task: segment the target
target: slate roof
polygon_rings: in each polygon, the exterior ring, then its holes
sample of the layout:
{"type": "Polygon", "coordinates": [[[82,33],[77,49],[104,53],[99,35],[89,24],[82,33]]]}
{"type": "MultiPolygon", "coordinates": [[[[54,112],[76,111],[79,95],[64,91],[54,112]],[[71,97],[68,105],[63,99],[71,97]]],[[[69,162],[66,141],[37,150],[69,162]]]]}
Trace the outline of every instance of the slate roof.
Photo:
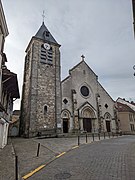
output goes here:
{"type": "Polygon", "coordinates": [[[20,98],[19,89],[18,85],[17,74],[16,74],[12,72],[6,68],[4,69],[2,69],[2,77],[3,89],[5,90],[9,93],[11,93],[11,97],[14,98],[20,98]]]}
{"type": "Polygon", "coordinates": [[[119,98],[115,101],[123,104],[125,104],[129,107],[134,111],[135,111],[135,105],[134,104],[129,102],[130,101],[126,101],[126,100],[119,97],[117,97],[119,98]]]}
{"type": "Polygon", "coordinates": [[[57,44],[59,44],[57,42],[47,28],[44,23],[44,21],[38,31],[34,37],[38,38],[44,41],[47,40],[45,41],[51,42],[57,44]]]}
{"type": "Polygon", "coordinates": [[[121,102],[117,102],[118,112],[131,112],[135,113],[135,111],[128,106],[128,105],[120,103],[121,102]]]}

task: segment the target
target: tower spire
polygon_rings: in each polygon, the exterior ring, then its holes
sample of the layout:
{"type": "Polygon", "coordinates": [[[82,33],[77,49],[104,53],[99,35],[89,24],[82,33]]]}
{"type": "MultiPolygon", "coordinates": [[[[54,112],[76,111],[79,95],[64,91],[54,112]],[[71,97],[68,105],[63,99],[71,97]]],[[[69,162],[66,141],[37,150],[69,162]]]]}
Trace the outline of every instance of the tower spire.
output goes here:
{"type": "Polygon", "coordinates": [[[42,13],[43,20],[43,24],[44,22],[45,16],[44,11],[43,9],[43,15],[42,13]]]}

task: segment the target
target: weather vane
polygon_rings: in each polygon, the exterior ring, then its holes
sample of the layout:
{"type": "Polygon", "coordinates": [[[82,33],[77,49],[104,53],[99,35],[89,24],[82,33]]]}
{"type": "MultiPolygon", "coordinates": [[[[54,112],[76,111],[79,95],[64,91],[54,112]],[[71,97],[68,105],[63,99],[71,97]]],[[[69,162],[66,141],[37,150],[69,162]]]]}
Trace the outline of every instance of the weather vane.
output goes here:
{"type": "Polygon", "coordinates": [[[43,11],[43,15],[42,13],[43,21],[44,22],[45,15],[44,14],[44,9],[43,11]]]}

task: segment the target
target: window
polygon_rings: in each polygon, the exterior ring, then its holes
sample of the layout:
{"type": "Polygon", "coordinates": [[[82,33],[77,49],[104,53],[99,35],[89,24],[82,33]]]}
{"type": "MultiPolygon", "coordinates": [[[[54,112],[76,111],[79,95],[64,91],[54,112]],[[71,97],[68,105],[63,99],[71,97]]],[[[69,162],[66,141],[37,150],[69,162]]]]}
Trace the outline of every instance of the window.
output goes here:
{"type": "Polygon", "coordinates": [[[106,103],[105,106],[106,110],[108,107],[108,105],[106,103]]]}
{"type": "Polygon", "coordinates": [[[44,48],[43,44],[41,47],[40,58],[40,62],[45,64],[49,64],[52,65],[53,63],[53,54],[52,47],[48,50],[44,48]]]}
{"type": "Polygon", "coordinates": [[[48,38],[50,33],[48,32],[50,31],[44,31],[43,36],[44,34],[44,38],[45,40],[47,36],[48,38]]]}
{"type": "Polygon", "coordinates": [[[46,31],[46,36],[49,37],[49,31],[46,31]]]}
{"type": "Polygon", "coordinates": [[[84,69],[83,72],[84,76],[86,73],[86,71],[84,69]]]}
{"type": "Polygon", "coordinates": [[[66,98],[63,100],[64,104],[67,104],[68,102],[68,100],[66,98]]]}
{"type": "Polygon", "coordinates": [[[134,128],[134,124],[130,124],[131,130],[132,131],[134,131],[135,129],[134,128]]]}
{"type": "Polygon", "coordinates": [[[84,86],[82,86],[80,90],[81,94],[85,97],[89,96],[89,91],[88,87],[84,86]]]}

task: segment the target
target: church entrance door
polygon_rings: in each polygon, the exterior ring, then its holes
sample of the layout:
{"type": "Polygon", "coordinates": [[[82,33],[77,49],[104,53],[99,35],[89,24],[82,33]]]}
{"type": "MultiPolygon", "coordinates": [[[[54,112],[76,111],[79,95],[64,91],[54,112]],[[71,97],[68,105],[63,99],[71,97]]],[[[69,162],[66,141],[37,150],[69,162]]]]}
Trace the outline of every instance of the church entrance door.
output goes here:
{"type": "Polygon", "coordinates": [[[68,133],[68,119],[63,119],[63,133],[68,133]]]}
{"type": "Polygon", "coordinates": [[[91,132],[92,128],[91,118],[83,118],[83,127],[84,131],[91,132]]]}
{"type": "Polygon", "coordinates": [[[110,123],[110,121],[106,121],[106,128],[107,132],[111,132],[110,123]]]}

